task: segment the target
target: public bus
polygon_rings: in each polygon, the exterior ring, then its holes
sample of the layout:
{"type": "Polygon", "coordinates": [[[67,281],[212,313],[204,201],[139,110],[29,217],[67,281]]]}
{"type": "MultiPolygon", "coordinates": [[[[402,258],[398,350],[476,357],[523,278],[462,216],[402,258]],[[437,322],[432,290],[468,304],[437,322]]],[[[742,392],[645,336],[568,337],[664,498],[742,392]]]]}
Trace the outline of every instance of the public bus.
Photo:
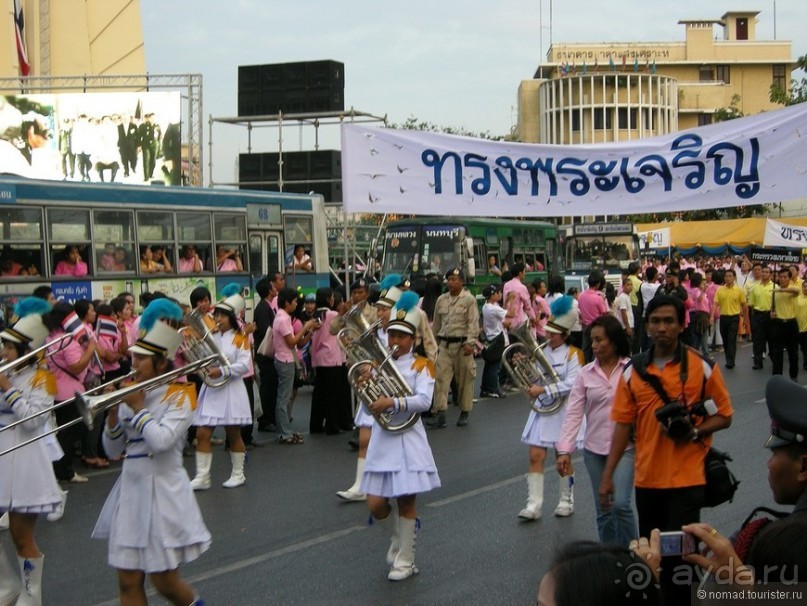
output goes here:
{"type": "Polygon", "coordinates": [[[557,227],[550,223],[530,220],[441,217],[428,217],[401,220],[389,223],[384,231],[381,261],[381,274],[399,273],[412,277],[435,273],[442,276],[452,267],[459,266],[465,271],[467,284],[472,293],[479,294],[485,286],[491,283],[501,284],[501,277],[490,270],[494,266],[503,271],[519,261],[525,264],[528,283],[537,277],[546,280],[549,274],[562,274],[563,270],[557,227]]]}
{"type": "Polygon", "coordinates": [[[328,252],[322,196],[212,189],[43,181],[2,176],[0,182],[0,302],[5,308],[43,283],[52,287],[56,297],[71,302],[80,299],[110,300],[122,292],[141,293],[160,290],[184,304],[195,286],[206,286],[216,296],[223,286],[234,281],[242,285],[249,311],[252,307],[252,287],[257,280],[271,272],[286,271],[288,286],[308,292],[329,284],[328,252]],[[59,265],[67,249],[76,247],[88,270],[85,276],[63,275],[59,265]],[[146,273],[140,259],[148,248],[162,250],[169,263],[159,263],[156,273],[146,273]],[[312,272],[293,271],[292,256],[296,245],[302,245],[312,261],[312,272]],[[194,249],[200,262],[179,264],[182,256],[192,259],[194,249]]]}
{"type": "Polygon", "coordinates": [[[599,223],[581,223],[564,226],[564,249],[567,287],[573,284],[582,291],[587,285],[587,277],[593,271],[598,270],[605,274],[606,281],[619,288],[622,275],[627,269],[631,261],[640,261],[640,246],[638,234],[635,226],[628,222],[603,222],[599,223]]]}

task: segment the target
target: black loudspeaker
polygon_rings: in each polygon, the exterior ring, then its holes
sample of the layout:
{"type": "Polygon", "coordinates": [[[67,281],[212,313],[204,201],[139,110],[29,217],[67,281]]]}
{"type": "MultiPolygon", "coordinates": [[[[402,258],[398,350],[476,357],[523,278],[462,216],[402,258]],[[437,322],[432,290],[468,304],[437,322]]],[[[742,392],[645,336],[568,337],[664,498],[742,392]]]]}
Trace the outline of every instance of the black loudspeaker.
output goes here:
{"type": "Polygon", "coordinates": [[[309,152],[309,174],[311,179],[330,179],[334,178],[341,179],[341,152],[337,150],[320,150],[309,152]]]}
{"type": "Polygon", "coordinates": [[[261,115],[274,115],[281,111],[288,114],[344,111],[344,64],[336,61],[327,60],[322,61],[246,66],[238,66],[238,116],[261,115]]]}

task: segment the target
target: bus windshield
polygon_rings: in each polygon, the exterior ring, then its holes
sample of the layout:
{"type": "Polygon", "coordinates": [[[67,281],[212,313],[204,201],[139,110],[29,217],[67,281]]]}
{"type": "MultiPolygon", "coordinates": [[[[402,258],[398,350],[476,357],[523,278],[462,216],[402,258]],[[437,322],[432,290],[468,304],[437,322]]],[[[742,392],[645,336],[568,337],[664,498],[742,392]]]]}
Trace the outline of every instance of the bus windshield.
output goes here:
{"type": "Polygon", "coordinates": [[[461,266],[462,262],[460,248],[466,230],[462,227],[454,225],[432,225],[423,227],[421,259],[421,271],[425,273],[444,273],[453,267],[461,266]]]}
{"type": "Polygon", "coordinates": [[[393,273],[406,274],[416,265],[419,257],[419,227],[412,226],[410,227],[399,227],[388,229],[386,233],[383,270],[384,276],[393,273]]]}
{"type": "Polygon", "coordinates": [[[627,269],[630,262],[638,260],[638,246],[634,235],[609,235],[605,237],[583,237],[577,236],[570,239],[569,244],[568,269],[589,271],[596,269],[627,269]]]}

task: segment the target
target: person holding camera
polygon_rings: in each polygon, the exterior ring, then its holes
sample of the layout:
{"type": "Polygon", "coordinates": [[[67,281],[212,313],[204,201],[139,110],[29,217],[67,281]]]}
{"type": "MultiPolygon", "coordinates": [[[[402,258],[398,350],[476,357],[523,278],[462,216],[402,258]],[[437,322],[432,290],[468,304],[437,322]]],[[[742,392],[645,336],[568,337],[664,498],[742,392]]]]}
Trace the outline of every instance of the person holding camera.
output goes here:
{"type": "MultiPolygon", "coordinates": [[[[598,492],[601,506],[606,512],[610,509],[614,493],[614,473],[633,436],[635,440],[635,498],[640,536],[648,537],[652,530],[679,531],[683,525],[699,522],[705,496],[705,461],[714,433],[730,426],[733,412],[729,394],[720,371],[714,364],[680,342],[685,320],[684,302],[674,296],[659,294],[647,304],[647,329],[653,343],[647,352],[634,356],[619,380],[611,414],[615,426],[609,453],[598,492]]],[[[684,584],[675,585],[673,581],[676,562],[662,570],[661,583],[669,604],[684,603],[689,599],[689,587],[684,584]]]]}

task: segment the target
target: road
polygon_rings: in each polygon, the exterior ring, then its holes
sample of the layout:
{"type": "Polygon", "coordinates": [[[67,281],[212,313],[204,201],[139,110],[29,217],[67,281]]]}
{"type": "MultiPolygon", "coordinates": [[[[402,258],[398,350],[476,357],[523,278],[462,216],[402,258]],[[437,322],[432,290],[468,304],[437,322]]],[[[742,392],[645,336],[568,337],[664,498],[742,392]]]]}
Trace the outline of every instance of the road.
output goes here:
{"type": "MultiPolygon", "coordinates": [[[[538,583],[558,547],[569,540],[597,538],[590,483],[579,455],[575,455],[577,489],[574,516],[563,519],[551,517],[559,493],[555,474],[548,468],[544,519],[526,524],[516,518],[526,499],[527,448],[519,440],[529,409],[524,399],[514,394],[504,400],[482,400],[476,404],[468,427],[454,427],[458,410],[449,410],[449,428],[428,433],[442,481],[442,488],[418,497],[418,509],[422,527],[416,543],[420,575],[399,584],[387,581],[385,558],[389,538],[377,526],[369,526],[365,504],[341,503],[333,493],[352,484],[356,457],[347,444],[347,436],[306,435],[306,444],[288,448],[269,442],[249,453],[246,486],[231,491],[219,486],[229,475],[229,458],[221,446],[216,449],[213,464],[214,488],[196,495],[214,542],[210,551],[182,570],[209,605],[320,604],[487,604],[534,604],[538,583]]],[[[36,534],[45,557],[44,603],[81,606],[117,604],[115,572],[106,564],[106,543],[89,538],[102,505],[116,479],[118,470],[89,471],[90,482],[71,486],[64,519],[56,523],[40,522],[36,534]]],[[[769,421],[763,399],[768,370],[751,371],[750,346],[740,346],[737,368],[726,372],[735,410],[733,426],[717,436],[716,445],[734,456],[732,468],[742,482],[734,503],[704,511],[703,518],[725,533],[733,532],[755,505],[774,506],[767,483],[766,452],[762,447],[768,435],[769,421]]],[[[311,390],[302,390],[293,409],[295,429],[306,431],[311,390]]],[[[2,547],[13,556],[9,533],[2,533],[2,547]]],[[[185,460],[192,476],[193,458],[185,460]]],[[[275,434],[256,434],[266,441],[275,434]]],[[[150,603],[164,603],[157,595],[150,603]]]]}

